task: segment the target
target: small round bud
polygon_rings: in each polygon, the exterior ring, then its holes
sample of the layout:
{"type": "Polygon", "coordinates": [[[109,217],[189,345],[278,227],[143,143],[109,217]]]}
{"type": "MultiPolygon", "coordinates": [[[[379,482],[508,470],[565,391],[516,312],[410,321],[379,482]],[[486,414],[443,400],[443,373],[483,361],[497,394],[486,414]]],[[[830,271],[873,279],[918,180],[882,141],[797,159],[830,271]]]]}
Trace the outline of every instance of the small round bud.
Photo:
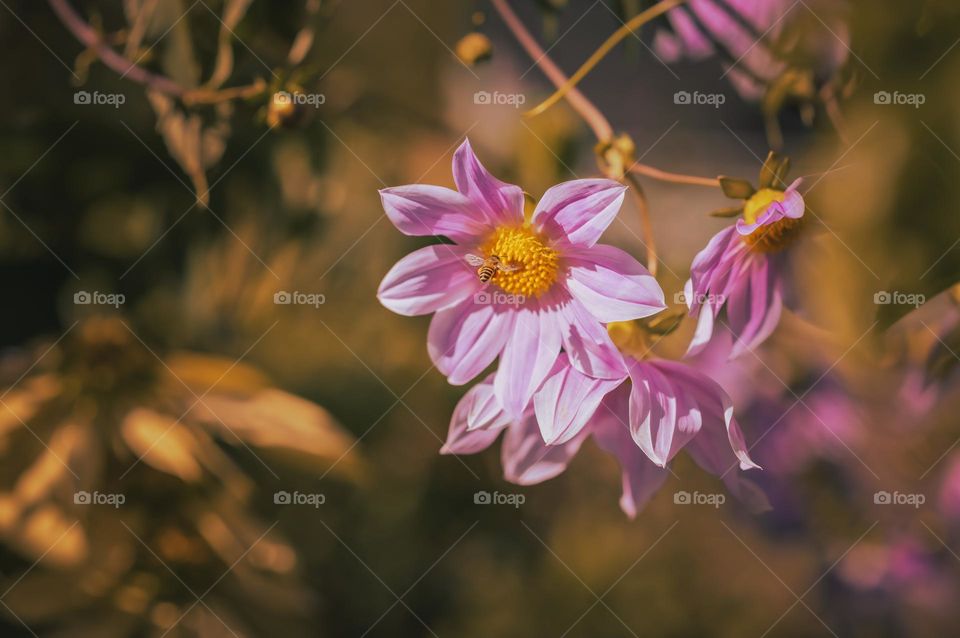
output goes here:
{"type": "Polygon", "coordinates": [[[472,66],[489,59],[492,54],[492,45],[489,39],[484,34],[477,32],[471,32],[462,38],[457,44],[455,50],[457,57],[466,65],[472,66]]]}

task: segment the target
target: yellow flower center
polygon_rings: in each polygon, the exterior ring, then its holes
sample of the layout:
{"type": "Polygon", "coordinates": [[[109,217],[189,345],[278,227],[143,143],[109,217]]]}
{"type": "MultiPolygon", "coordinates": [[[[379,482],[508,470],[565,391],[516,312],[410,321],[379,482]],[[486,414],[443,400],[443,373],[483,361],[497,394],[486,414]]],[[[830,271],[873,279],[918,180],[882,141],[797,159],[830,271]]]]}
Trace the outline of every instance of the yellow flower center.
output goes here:
{"type": "Polygon", "coordinates": [[[559,253],[545,244],[542,238],[529,227],[499,227],[488,240],[480,248],[486,256],[497,256],[505,267],[516,267],[512,271],[498,270],[489,281],[496,284],[508,294],[538,297],[549,289],[556,280],[559,267],[559,253]]]}
{"type": "MultiPolygon", "coordinates": [[[[755,250],[762,252],[778,252],[787,246],[797,235],[796,231],[800,227],[802,219],[785,217],[775,222],[758,228],[751,234],[742,239],[755,250]]],[[[765,188],[756,192],[746,201],[743,213],[744,220],[750,224],[756,223],[759,216],[774,202],[782,202],[785,198],[785,191],[765,188]]]]}
{"type": "Polygon", "coordinates": [[[774,202],[780,202],[784,200],[785,196],[785,192],[778,190],[768,188],[764,188],[757,191],[747,200],[744,209],[743,216],[746,222],[750,224],[756,223],[758,217],[774,202]]]}

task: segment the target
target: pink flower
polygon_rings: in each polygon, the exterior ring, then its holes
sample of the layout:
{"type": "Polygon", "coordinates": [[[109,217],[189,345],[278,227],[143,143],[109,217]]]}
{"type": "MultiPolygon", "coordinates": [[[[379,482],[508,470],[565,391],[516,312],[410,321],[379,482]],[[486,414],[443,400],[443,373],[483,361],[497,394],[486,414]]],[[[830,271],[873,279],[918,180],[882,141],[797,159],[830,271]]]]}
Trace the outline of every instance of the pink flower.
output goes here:
{"type": "Polygon", "coordinates": [[[384,211],[401,232],[410,235],[444,235],[455,243],[431,245],[407,255],[390,270],[379,287],[378,297],[385,307],[403,315],[434,314],[428,334],[428,351],[435,365],[454,384],[464,384],[477,376],[499,356],[500,364],[493,385],[500,404],[513,418],[519,418],[556,359],[561,347],[582,373],[602,378],[622,376],[623,364],[602,323],[649,316],[665,308],[662,289],[644,267],[622,250],[596,242],[621,208],[625,187],[608,179],[587,179],[568,182],[550,188],[538,203],[530,221],[524,220],[524,195],[519,187],[501,182],[485,171],[466,140],[454,155],[453,170],[457,191],[437,186],[411,185],[381,190],[384,211]],[[485,284],[470,261],[497,257],[502,265],[485,284]]]}
{"type": "Polygon", "coordinates": [[[829,77],[847,61],[849,34],[843,14],[843,2],[832,0],[809,0],[809,4],[785,0],[690,0],[685,4],[668,12],[669,29],[659,30],[654,42],[657,53],[671,64],[684,57],[699,60],[716,55],[720,57],[731,81],[744,98],[754,100],[761,99],[767,85],[774,82],[791,69],[805,68],[820,78],[829,77]]]}
{"type": "Polygon", "coordinates": [[[695,258],[691,267],[691,277],[685,285],[685,295],[691,316],[698,318],[696,330],[688,351],[689,355],[699,353],[712,338],[721,310],[726,308],[726,320],[735,340],[729,357],[735,357],[763,342],[776,327],[782,310],[783,276],[786,266],[784,249],[797,235],[805,209],[804,201],[797,189],[800,182],[799,178],[784,191],[768,187],[756,191],[747,199],[742,216],[735,225],[717,233],[695,258]]]}
{"type": "Polygon", "coordinates": [[[722,477],[736,494],[754,499],[733,469],[757,468],[749,456],[727,396],[717,384],[695,370],[678,362],[623,360],[628,373],[619,379],[597,379],[582,374],[561,354],[537,395],[520,419],[511,419],[498,408],[490,378],[472,388],[456,407],[443,453],[462,454],[477,453],[490,445],[505,431],[501,454],[506,480],[525,485],[548,480],[563,472],[586,439],[592,437],[601,448],[617,457],[622,469],[623,491],[620,507],[632,518],[664,483],[668,472],[665,467],[684,446],[702,468],[722,477]]]}

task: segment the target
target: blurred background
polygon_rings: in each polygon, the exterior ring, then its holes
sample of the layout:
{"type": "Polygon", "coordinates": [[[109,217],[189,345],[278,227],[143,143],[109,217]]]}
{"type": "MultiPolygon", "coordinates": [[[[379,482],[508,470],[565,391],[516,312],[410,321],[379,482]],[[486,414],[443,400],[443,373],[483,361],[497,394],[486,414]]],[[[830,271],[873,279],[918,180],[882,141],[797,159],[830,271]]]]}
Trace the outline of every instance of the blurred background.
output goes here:
{"type": "MultiPolygon", "coordinates": [[[[0,619],[4,636],[947,636],[960,620],[960,428],[957,391],[960,150],[960,5],[946,0],[775,3],[773,29],[797,24],[800,42],[838,51],[834,101],[765,84],[755,95],[730,82],[722,54],[667,62],[653,39],[671,25],[659,20],[613,51],[579,86],[618,131],[630,134],[643,163],[685,174],[755,179],[779,133],[820,229],[798,252],[791,274],[795,298],[772,340],[734,363],[702,361],[730,393],[762,473],[752,475],[772,506],[757,513],[728,498],[721,507],[675,504],[677,491],[724,492],[721,483],[681,457],[668,484],[633,522],[618,509],[620,476],[614,460],[588,445],[561,477],[526,489],[503,482],[496,450],[464,458],[438,455],[454,406],[463,393],[432,368],[425,347],[428,318],[396,317],[376,302],[377,284],[397,258],[434,240],[402,236],[384,217],[376,189],[415,182],[451,186],[450,157],[466,135],[491,172],[536,196],[558,181],[599,175],[591,132],[564,103],[531,120],[521,116],[552,89],[488,1],[366,0],[123,0],[1,1],[0,122],[0,248],[4,309],[0,316],[0,619]],[[520,507],[474,504],[477,491],[524,494],[520,507]],[[677,103],[683,91],[725,96],[721,105],[677,103]],[[523,96],[523,106],[476,99],[478,91],[523,96]]],[[[661,257],[660,280],[673,306],[696,253],[729,221],[706,215],[731,203],[718,189],[643,179],[661,257]]],[[[650,4],[635,0],[512,0],[511,6],[553,60],[570,74],[621,24],[650,4]]],[[[607,238],[643,260],[639,218],[630,202],[607,238]]],[[[680,356],[693,328],[685,323],[663,347],[663,356],[680,356]]]]}

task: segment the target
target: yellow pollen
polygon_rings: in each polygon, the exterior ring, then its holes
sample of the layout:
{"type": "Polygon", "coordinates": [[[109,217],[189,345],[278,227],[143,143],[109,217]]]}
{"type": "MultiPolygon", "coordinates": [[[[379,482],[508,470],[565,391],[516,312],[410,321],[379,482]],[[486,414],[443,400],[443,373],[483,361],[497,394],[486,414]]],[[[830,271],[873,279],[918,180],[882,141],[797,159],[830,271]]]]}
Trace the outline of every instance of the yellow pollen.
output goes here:
{"type": "Polygon", "coordinates": [[[558,271],[558,252],[546,245],[540,236],[527,226],[498,228],[480,248],[487,257],[496,255],[505,266],[518,268],[510,272],[498,270],[490,281],[496,284],[508,294],[538,297],[549,289],[556,280],[558,271]]]}
{"type": "MultiPolygon", "coordinates": [[[[781,251],[796,237],[803,218],[797,219],[786,217],[778,221],[756,229],[753,233],[742,239],[755,250],[768,253],[781,251]]],[[[756,222],[758,217],[773,203],[783,201],[786,194],[782,191],[768,188],[764,188],[754,193],[746,202],[743,213],[743,218],[747,223],[752,224],[756,222]]]]}

